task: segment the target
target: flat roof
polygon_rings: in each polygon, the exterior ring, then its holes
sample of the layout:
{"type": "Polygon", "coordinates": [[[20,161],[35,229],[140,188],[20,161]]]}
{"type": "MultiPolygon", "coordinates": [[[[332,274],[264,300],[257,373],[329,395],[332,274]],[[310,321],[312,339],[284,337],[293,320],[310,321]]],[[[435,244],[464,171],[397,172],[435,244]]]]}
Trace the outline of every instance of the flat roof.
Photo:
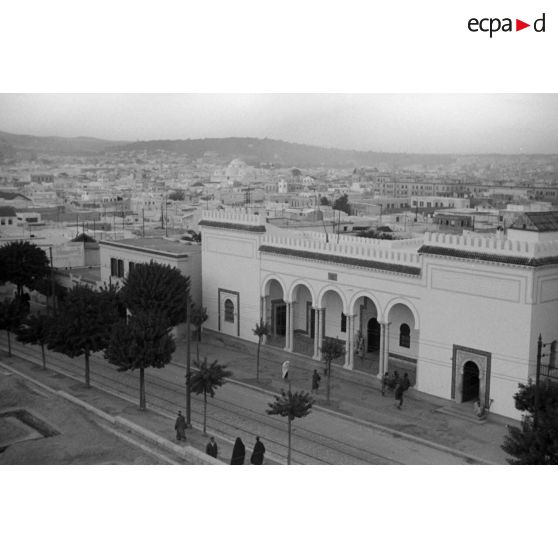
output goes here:
{"type": "Polygon", "coordinates": [[[189,244],[175,240],[170,240],[160,237],[153,237],[151,238],[142,238],[124,239],[115,241],[103,240],[99,242],[99,244],[119,247],[136,249],[142,251],[146,251],[170,254],[177,256],[186,256],[191,253],[193,247],[199,247],[199,244],[195,243],[189,244]]]}

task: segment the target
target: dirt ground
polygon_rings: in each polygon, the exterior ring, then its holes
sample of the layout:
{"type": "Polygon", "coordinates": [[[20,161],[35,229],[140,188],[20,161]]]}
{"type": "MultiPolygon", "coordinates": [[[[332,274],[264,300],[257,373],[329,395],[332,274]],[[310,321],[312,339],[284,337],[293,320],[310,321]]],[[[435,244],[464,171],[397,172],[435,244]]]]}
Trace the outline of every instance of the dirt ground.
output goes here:
{"type": "Polygon", "coordinates": [[[156,464],[161,463],[156,457],[125,441],[100,426],[88,412],[78,406],[15,376],[0,372],[0,464],[24,465],[29,464],[88,464],[92,465],[105,464],[156,464]]]}

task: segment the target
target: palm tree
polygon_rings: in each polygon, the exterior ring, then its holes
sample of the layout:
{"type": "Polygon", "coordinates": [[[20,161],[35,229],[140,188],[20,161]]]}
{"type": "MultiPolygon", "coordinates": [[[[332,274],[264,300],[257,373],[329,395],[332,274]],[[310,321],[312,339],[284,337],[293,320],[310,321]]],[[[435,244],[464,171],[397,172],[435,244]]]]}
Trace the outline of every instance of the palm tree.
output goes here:
{"type": "Polygon", "coordinates": [[[263,319],[260,319],[260,322],[256,324],[253,330],[254,335],[258,336],[259,340],[258,341],[257,355],[256,368],[256,378],[259,383],[259,370],[260,352],[262,341],[264,336],[270,335],[271,331],[270,324],[266,322],[264,323],[263,319]]]}
{"type": "Polygon", "coordinates": [[[270,408],[265,411],[270,415],[279,415],[288,418],[288,447],[287,464],[291,464],[291,423],[296,418],[301,418],[306,416],[310,413],[314,402],[310,394],[306,392],[291,392],[291,389],[287,393],[283,388],[279,396],[275,395],[275,401],[268,404],[270,408]]]}
{"type": "Polygon", "coordinates": [[[206,307],[199,305],[192,304],[190,307],[191,311],[191,321],[192,325],[196,328],[196,358],[199,362],[199,345],[202,340],[202,335],[203,323],[208,320],[208,316],[206,307]]]}
{"type": "Polygon", "coordinates": [[[219,364],[217,360],[214,361],[209,365],[206,356],[201,363],[196,361],[195,364],[199,369],[191,375],[191,390],[198,395],[203,394],[204,398],[204,408],[203,433],[206,433],[207,397],[208,393],[213,399],[217,388],[221,386],[225,383],[225,379],[232,376],[232,373],[226,369],[226,365],[219,364]]]}
{"type": "Polygon", "coordinates": [[[339,339],[325,338],[322,342],[321,352],[322,350],[322,360],[325,362],[327,370],[326,400],[329,405],[330,399],[331,371],[331,362],[345,355],[345,349],[342,343],[339,339]]]}
{"type": "Polygon", "coordinates": [[[191,317],[191,321],[192,325],[196,328],[196,335],[198,343],[202,341],[202,333],[203,323],[208,320],[207,308],[203,306],[199,305],[192,304],[191,307],[192,312],[191,317]]]}

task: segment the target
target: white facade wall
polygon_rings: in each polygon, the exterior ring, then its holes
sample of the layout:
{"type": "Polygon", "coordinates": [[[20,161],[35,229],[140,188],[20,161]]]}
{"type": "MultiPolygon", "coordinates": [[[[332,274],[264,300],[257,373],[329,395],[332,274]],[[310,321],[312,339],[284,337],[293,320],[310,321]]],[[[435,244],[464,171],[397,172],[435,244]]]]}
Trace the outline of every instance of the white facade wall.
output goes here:
{"type": "MultiPolygon", "coordinates": [[[[239,229],[224,229],[209,227],[202,227],[202,259],[203,304],[207,309],[209,318],[204,327],[251,340],[256,339],[252,331],[260,317],[260,274],[258,252],[260,234],[239,229]],[[234,322],[226,322],[224,303],[228,297],[234,304],[234,322]]],[[[257,226],[262,218],[236,224],[244,226],[257,226]]]]}
{"type": "Polygon", "coordinates": [[[101,242],[100,249],[101,281],[107,284],[120,284],[123,279],[111,275],[111,258],[120,259],[124,261],[124,275],[128,275],[130,262],[137,264],[156,262],[160,264],[178,268],[184,276],[190,277],[190,289],[192,302],[199,306],[202,300],[201,259],[201,249],[199,245],[185,245],[188,250],[188,258],[184,259],[172,254],[154,251],[150,252],[140,250],[132,246],[127,247],[101,242]]]}
{"type": "Polygon", "coordinates": [[[416,389],[448,400],[460,398],[464,364],[468,361],[484,363],[482,396],[492,403],[491,412],[519,419],[513,400],[519,383],[535,375],[536,338],[541,331],[545,343],[558,338],[558,265],[535,267],[514,263],[514,258],[530,259],[558,255],[558,242],[534,243],[426,234],[424,240],[387,241],[342,238],[338,244],[332,239],[327,244],[319,232],[304,238],[279,232],[269,235],[233,227],[246,226],[248,217],[223,216],[219,224],[216,213],[202,221],[204,302],[209,314],[208,328],[255,341],[252,328],[260,320],[261,296],[293,303],[293,330],[307,330],[307,301],[316,309],[325,308],[324,335],[345,340],[350,333],[341,332],[341,311],[353,320],[353,333],[361,330],[365,338],[369,318],[376,317],[388,339],[387,353],[416,362],[416,389]],[[220,288],[236,297],[235,309],[239,320],[235,327],[223,323],[219,294],[220,288]],[[369,269],[333,260],[337,257],[347,257],[421,270],[414,274],[397,267],[386,270],[369,269]],[[410,347],[400,346],[400,326],[404,323],[410,326],[410,347]],[[416,253],[422,244],[428,247],[453,250],[458,253],[416,253]],[[491,262],[478,257],[457,257],[464,252],[487,255],[491,262]],[[287,255],[280,250],[297,250],[297,255],[287,255]],[[275,251],[259,251],[260,244],[275,251]]]}

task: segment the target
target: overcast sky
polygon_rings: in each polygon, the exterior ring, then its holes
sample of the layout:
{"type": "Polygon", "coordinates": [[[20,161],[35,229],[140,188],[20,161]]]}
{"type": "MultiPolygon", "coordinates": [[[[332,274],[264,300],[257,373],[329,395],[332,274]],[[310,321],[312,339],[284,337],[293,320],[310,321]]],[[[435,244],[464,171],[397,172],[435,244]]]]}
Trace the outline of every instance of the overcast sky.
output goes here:
{"type": "Polygon", "coordinates": [[[118,140],[179,139],[214,137],[262,137],[329,147],[390,152],[452,153],[558,153],[558,94],[469,94],[373,95],[321,94],[29,94],[0,94],[0,131],[22,134],[70,136],[88,136],[118,140]]]}

